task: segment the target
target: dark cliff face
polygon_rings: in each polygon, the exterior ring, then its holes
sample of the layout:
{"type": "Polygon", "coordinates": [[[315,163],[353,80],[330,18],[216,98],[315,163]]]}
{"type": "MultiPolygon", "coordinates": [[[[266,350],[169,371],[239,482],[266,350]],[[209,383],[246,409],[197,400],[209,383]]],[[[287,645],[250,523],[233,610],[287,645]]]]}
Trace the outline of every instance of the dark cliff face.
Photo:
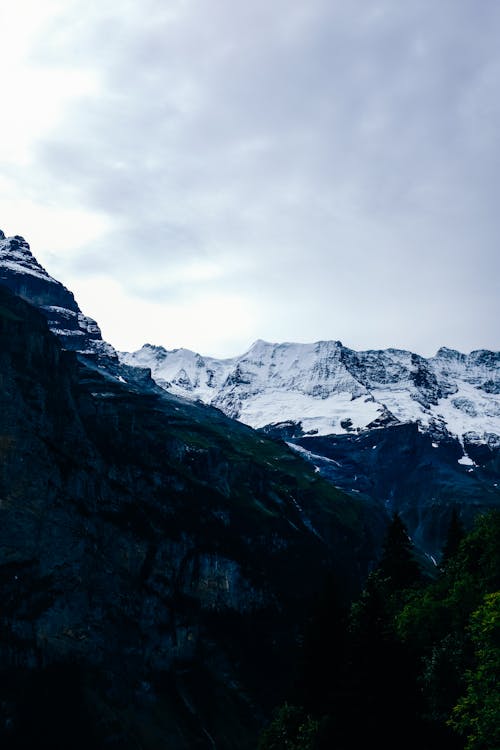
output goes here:
{"type": "Polygon", "coordinates": [[[28,242],[19,235],[7,238],[2,231],[0,237],[1,262],[0,267],[0,283],[7,286],[17,295],[28,300],[38,307],[53,306],[63,308],[75,313],[81,312],[72,293],[60,283],[54,280],[37,261],[32,254],[28,242]]]}
{"type": "Polygon", "coordinates": [[[32,254],[28,242],[19,235],[7,238],[0,230],[0,284],[7,287],[16,295],[37,307],[47,319],[50,329],[57,335],[65,349],[83,352],[94,359],[116,360],[116,354],[112,346],[102,340],[101,332],[97,323],[82,313],[72,293],[61,283],[49,275],[32,254]]]}
{"type": "Polygon", "coordinates": [[[288,439],[310,452],[310,459],[325,478],[352,495],[375,501],[391,515],[395,510],[401,515],[415,543],[422,551],[438,560],[445,542],[453,509],[458,510],[465,527],[470,528],[476,515],[498,506],[500,502],[500,451],[496,442],[490,446],[465,439],[465,447],[475,464],[473,470],[468,463],[462,464],[463,448],[459,441],[451,436],[436,443],[430,435],[419,430],[418,424],[388,424],[373,429],[350,434],[313,437],[294,435],[288,425],[288,439]]]}
{"type": "Polygon", "coordinates": [[[0,730],[5,747],[30,747],[44,732],[53,747],[98,747],[115,743],[116,748],[251,748],[267,710],[279,700],[290,676],[289,666],[303,617],[326,572],[333,569],[344,583],[346,597],[357,591],[378,548],[375,542],[383,525],[383,515],[335,490],[282,443],[269,440],[213,409],[174,398],[149,383],[127,382],[82,362],[74,352],[63,351],[39,311],[0,287],[0,587],[2,603],[0,614],[0,730]]]}

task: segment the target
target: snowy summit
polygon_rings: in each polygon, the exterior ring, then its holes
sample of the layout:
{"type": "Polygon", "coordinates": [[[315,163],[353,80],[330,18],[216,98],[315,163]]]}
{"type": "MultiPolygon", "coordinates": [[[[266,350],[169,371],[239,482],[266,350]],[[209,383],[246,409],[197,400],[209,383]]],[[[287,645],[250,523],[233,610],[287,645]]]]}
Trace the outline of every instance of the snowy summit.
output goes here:
{"type": "Polygon", "coordinates": [[[289,343],[269,343],[258,339],[244,355],[228,359],[205,357],[186,349],[167,350],[160,346],[145,345],[138,352],[118,354],[123,363],[150,368],[157,383],[170,392],[216,406],[228,415],[256,428],[289,421],[298,424],[303,434],[318,435],[337,434],[392,424],[414,422],[437,437],[447,434],[489,443],[500,443],[500,353],[480,349],[466,354],[442,347],[433,358],[425,358],[405,350],[353,351],[338,341],[321,341],[309,344],[289,343]]]}

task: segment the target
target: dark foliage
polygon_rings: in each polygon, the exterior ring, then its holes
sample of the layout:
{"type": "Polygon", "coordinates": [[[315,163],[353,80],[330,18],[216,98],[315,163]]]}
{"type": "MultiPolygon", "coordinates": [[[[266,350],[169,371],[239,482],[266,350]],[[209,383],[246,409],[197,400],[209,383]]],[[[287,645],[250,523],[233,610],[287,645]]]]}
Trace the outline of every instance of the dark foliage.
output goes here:
{"type": "Polygon", "coordinates": [[[381,746],[389,750],[398,748],[436,750],[498,750],[500,739],[500,693],[497,682],[500,658],[500,512],[493,511],[477,517],[474,527],[468,534],[463,534],[458,518],[453,516],[439,575],[432,580],[415,571],[412,545],[399,518],[395,515],[389,527],[379,567],[369,575],[361,596],[354,601],[347,615],[339,616],[334,587],[330,588],[310,627],[303,651],[301,690],[291,694],[287,710],[276,713],[269,731],[262,735],[259,750],[281,750],[292,746],[296,750],[356,750],[361,747],[381,746]],[[309,727],[307,742],[300,743],[296,726],[309,727]],[[293,744],[288,733],[292,714],[294,719],[293,744]]]}
{"type": "Polygon", "coordinates": [[[55,750],[87,750],[91,748],[98,750],[103,746],[96,737],[86,699],[85,674],[79,666],[68,664],[54,664],[34,672],[22,669],[5,670],[1,673],[0,704],[0,746],[5,750],[28,750],[45,747],[55,750]]]}
{"type": "Polygon", "coordinates": [[[441,566],[445,567],[449,561],[451,561],[458,551],[461,543],[465,536],[465,528],[461,520],[458,510],[454,507],[452,510],[446,539],[443,549],[441,561],[441,566]]]}
{"type": "Polygon", "coordinates": [[[384,578],[388,579],[390,589],[399,590],[412,586],[420,580],[421,576],[420,569],[415,557],[414,546],[408,534],[408,530],[398,513],[394,513],[387,530],[381,559],[378,568],[379,574],[384,578]]]}

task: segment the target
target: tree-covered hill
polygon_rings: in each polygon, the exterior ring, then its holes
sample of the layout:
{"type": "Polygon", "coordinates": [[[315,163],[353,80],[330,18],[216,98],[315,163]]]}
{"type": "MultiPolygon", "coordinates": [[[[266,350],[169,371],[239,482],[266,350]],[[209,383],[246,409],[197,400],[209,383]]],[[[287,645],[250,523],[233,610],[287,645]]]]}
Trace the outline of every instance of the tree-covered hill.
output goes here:
{"type": "Polygon", "coordinates": [[[341,606],[333,586],[326,592],[309,623],[301,659],[297,664],[296,679],[286,702],[277,709],[275,717],[260,737],[259,750],[356,750],[361,747],[408,748],[432,750],[499,750],[500,740],[500,512],[495,510],[477,517],[474,527],[465,535],[455,516],[451,525],[441,568],[432,579],[417,570],[414,553],[400,518],[396,514],[387,531],[386,541],[378,567],[369,575],[362,593],[347,609],[341,606]]]}

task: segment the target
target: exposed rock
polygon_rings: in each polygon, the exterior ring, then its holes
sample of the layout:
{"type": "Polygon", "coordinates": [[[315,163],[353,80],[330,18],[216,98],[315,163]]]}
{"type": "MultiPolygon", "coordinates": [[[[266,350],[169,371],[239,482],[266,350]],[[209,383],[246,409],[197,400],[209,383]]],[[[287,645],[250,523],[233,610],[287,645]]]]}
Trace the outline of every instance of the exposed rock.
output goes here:
{"type": "Polygon", "coordinates": [[[32,255],[29,244],[19,235],[7,239],[2,231],[0,239],[0,283],[8,287],[12,292],[38,307],[45,315],[52,331],[57,334],[66,349],[82,352],[93,358],[110,358],[116,360],[117,356],[112,346],[102,340],[100,328],[96,322],[82,313],[71,292],[58,281],[51,277],[32,255]]]}
{"type": "Polygon", "coordinates": [[[390,513],[397,511],[404,521],[415,544],[428,555],[439,561],[446,537],[452,508],[458,510],[465,526],[470,527],[476,515],[500,504],[500,445],[493,435],[487,442],[472,433],[465,435],[463,441],[443,435],[438,443],[434,436],[420,429],[418,424],[389,424],[353,434],[312,437],[305,436],[286,438],[298,450],[306,449],[308,460],[315,465],[320,473],[338,487],[358,498],[365,498],[367,502],[377,502],[390,513]]]}
{"type": "Polygon", "coordinates": [[[289,667],[303,617],[326,572],[333,568],[345,584],[347,597],[358,589],[377,551],[377,540],[384,525],[384,515],[339,493],[283,443],[268,439],[210,407],[189,403],[154,386],[122,381],[64,349],[48,329],[44,316],[22,300],[0,287],[0,591],[3,603],[0,615],[0,732],[29,748],[61,731],[71,747],[178,748],[254,749],[257,733],[271,706],[279,701],[290,677],[289,667]]]}
{"type": "Polygon", "coordinates": [[[389,419],[394,423],[417,423],[437,439],[462,438],[466,432],[500,435],[500,353],[478,350],[467,355],[445,348],[440,349],[435,357],[427,359],[410,352],[395,349],[356,352],[335,341],[323,341],[312,344],[272,344],[259,340],[242,356],[224,360],[204,357],[184,349],[171,351],[147,346],[135,353],[119,353],[121,362],[149,367],[155,380],[170,392],[217,406],[229,416],[259,429],[283,422],[301,423],[304,433],[313,430],[319,435],[338,434],[386,425],[389,419]]]}
{"type": "Polygon", "coordinates": [[[500,503],[500,353],[480,350],[465,354],[443,347],[430,359],[403,350],[353,351],[338,341],[322,341],[312,344],[273,344],[259,340],[243,355],[225,361],[204,357],[205,367],[195,366],[198,355],[185,350],[155,352],[144,349],[132,354],[119,354],[122,362],[148,364],[154,379],[168,390],[218,406],[226,414],[290,444],[313,464],[318,472],[336,486],[369,503],[376,502],[386,511],[399,510],[415,543],[427,554],[439,559],[452,506],[459,510],[466,524],[478,513],[500,503]],[[189,393],[180,389],[176,372],[189,373],[191,385],[189,393]]]}

